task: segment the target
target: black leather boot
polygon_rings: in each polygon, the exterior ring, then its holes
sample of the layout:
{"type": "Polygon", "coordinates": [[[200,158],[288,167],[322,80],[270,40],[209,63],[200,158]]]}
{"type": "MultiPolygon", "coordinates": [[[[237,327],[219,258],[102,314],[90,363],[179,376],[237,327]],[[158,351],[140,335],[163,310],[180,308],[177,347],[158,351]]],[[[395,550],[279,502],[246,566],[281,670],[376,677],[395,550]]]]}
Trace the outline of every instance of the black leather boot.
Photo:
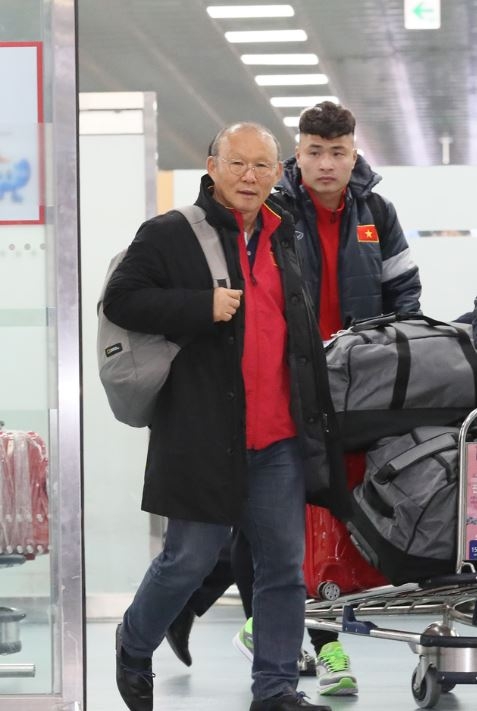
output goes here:
{"type": "Polygon", "coordinates": [[[122,698],[130,711],[153,711],[153,681],[152,662],[151,658],[135,658],[128,655],[122,647],[121,630],[121,625],[118,625],[116,633],[116,680],[118,689],[122,698]]]}
{"type": "Polygon", "coordinates": [[[195,617],[195,613],[186,605],[169,627],[166,633],[166,639],[179,660],[187,666],[191,666],[192,660],[189,650],[189,636],[195,617]]]}
{"type": "Polygon", "coordinates": [[[306,701],[303,693],[290,693],[263,700],[254,700],[250,707],[250,711],[332,711],[329,706],[312,704],[306,701]]]}

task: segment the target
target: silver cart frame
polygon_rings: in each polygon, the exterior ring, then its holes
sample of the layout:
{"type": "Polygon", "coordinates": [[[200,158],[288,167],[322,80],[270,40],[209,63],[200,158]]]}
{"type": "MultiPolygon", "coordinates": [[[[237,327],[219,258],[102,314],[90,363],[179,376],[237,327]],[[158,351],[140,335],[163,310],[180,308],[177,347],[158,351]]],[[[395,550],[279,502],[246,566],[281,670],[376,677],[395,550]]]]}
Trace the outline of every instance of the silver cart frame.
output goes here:
{"type": "Polygon", "coordinates": [[[325,630],[406,642],[419,659],[412,676],[412,693],[417,704],[422,708],[433,708],[437,703],[441,694],[449,691],[459,684],[477,684],[477,636],[458,636],[454,628],[455,622],[477,627],[477,573],[474,563],[466,559],[467,474],[468,454],[467,438],[469,429],[477,418],[477,408],[469,414],[460,428],[458,445],[459,485],[457,528],[457,558],[455,574],[435,578],[420,584],[411,583],[397,587],[385,586],[342,596],[333,601],[323,601],[311,600],[307,601],[305,624],[307,628],[325,630]],[[382,627],[364,618],[368,616],[405,615],[420,615],[424,614],[441,615],[442,620],[428,625],[422,633],[382,627]]]}

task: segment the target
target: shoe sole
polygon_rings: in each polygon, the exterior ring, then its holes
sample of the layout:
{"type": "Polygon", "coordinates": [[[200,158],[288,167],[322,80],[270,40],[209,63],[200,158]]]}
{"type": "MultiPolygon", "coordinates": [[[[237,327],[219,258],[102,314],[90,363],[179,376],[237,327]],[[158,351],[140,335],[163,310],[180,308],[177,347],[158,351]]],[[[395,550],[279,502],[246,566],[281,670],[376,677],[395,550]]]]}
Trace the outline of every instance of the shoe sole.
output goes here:
{"type": "Polygon", "coordinates": [[[240,633],[237,633],[234,637],[232,641],[233,645],[251,662],[253,661],[253,655],[247,647],[242,642],[240,637],[240,633]]]}
{"type": "Polygon", "coordinates": [[[333,696],[331,695],[342,696],[353,695],[358,694],[358,688],[355,682],[352,679],[344,677],[338,682],[327,687],[322,687],[318,683],[318,688],[320,695],[327,696],[333,696]]]}
{"type": "Polygon", "coordinates": [[[176,642],[173,636],[166,633],[165,637],[169,645],[176,656],[185,666],[190,667],[192,664],[192,659],[190,654],[188,650],[187,651],[180,648],[180,647],[176,642]]]}

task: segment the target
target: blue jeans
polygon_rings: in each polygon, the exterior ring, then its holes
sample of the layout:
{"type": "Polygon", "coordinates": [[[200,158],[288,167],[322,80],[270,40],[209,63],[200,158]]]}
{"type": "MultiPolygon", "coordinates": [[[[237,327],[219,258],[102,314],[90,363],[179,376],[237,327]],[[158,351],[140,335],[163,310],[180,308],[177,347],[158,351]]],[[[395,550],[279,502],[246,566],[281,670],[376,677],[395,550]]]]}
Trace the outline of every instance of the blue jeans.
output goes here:
{"type": "MultiPolygon", "coordinates": [[[[296,440],[290,439],[275,443],[263,450],[247,452],[249,471],[249,494],[239,526],[250,542],[255,570],[253,598],[254,626],[254,657],[252,671],[254,699],[266,699],[276,694],[294,691],[298,681],[297,661],[303,639],[305,592],[302,569],[304,553],[304,471],[296,440]]],[[[171,519],[168,526],[164,550],[151,564],[130,606],[124,616],[122,636],[125,651],[135,657],[150,657],[164,637],[168,627],[215,564],[221,549],[230,535],[230,528],[222,525],[171,519]]]]}

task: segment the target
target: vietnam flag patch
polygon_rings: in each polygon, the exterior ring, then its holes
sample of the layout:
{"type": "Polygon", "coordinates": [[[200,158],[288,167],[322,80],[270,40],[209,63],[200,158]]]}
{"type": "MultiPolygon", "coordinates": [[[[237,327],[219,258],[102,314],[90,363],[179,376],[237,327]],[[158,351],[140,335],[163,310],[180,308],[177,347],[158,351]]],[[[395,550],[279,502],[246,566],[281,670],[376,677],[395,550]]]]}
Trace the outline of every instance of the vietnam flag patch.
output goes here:
{"type": "Polygon", "coordinates": [[[357,240],[360,242],[366,242],[379,243],[379,236],[377,231],[375,225],[357,225],[357,240]]]}

